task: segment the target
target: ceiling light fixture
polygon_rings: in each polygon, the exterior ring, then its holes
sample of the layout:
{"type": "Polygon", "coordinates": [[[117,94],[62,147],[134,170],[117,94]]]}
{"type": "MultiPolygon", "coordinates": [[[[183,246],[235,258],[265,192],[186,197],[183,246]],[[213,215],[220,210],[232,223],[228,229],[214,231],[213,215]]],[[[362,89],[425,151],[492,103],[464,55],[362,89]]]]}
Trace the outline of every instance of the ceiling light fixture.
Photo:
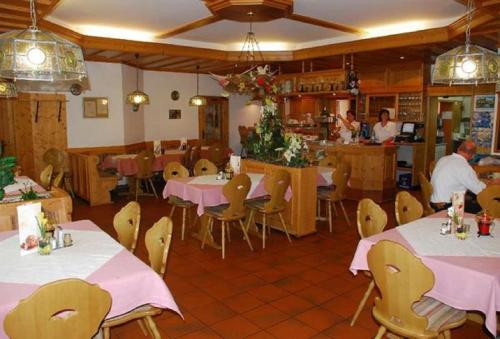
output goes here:
{"type": "Polygon", "coordinates": [[[249,17],[249,30],[245,37],[238,59],[238,62],[246,61],[247,63],[251,63],[252,66],[255,66],[257,59],[257,54],[260,59],[263,63],[264,59],[262,53],[259,46],[259,42],[257,40],[253,31],[253,18],[255,14],[252,12],[248,12],[247,14],[249,17]]]}
{"type": "Polygon", "coordinates": [[[196,95],[190,98],[189,103],[190,106],[205,106],[207,103],[207,101],[205,97],[199,95],[199,66],[200,65],[196,66],[197,71],[196,74],[196,95]]]}
{"type": "Polygon", "coordinates": [[[468,0],[467,5],[467,24],[465,34],[465,44],[455,48],[437,57],[432,75],[432,82],[437,83],[465,85],[484,83],[495,83],[499,81],[498,67],[499,59],[498,54],[483,47],[471,44],[471,23],[473,15],[474,3],[472,0],[468,0]]]}
{"type": "Polygon", "coordinates": [[[136,62],[136,90],[132,92],[127,95],[127,103],[131,104],[132,106],[132,110],[136,113],[139,109],[140,105],[145,105],[149,104],[149,96],[144,92],[140,90],[139,89],[139,68],[138,64],[139,54],[135,54],[136,62]]]}
{"type": "Polygon", "coordinates": [[[44,31],[37,29],[37,21],[35,4],[35,0],[30,0],[30,12],[32,23],[27,29],[11,31],[0,35],[0,77],[11,79],[16,79],[34,81],[52,81],[81,80],[87,76],[82,50],[79,46],[51,32],[44,31]]]}
{"type": "Polygon", "coordinates": [[[1,79],[0,80],[0,98],[6,98],[17,97],[17,90],[15,85],[14,82],[1,79]]]}

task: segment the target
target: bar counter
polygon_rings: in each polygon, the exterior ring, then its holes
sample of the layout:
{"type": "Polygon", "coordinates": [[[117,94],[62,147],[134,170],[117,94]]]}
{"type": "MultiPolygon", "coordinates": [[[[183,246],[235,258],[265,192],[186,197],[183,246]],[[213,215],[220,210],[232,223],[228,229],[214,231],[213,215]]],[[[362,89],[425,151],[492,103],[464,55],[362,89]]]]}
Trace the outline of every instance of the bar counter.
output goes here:
{"type": "Polygon", "coordinates": [[[312,151],[324,150],[326,155],[341,155],[344,161],[350,162],[351,168],[351,174],[346,196],[347,199],[358,200],[365,198],[370,198],[379,203],[394,199],[396,191],[396,169],[397,147],[394,145],[386,145],[340,144],[329,142],[325,144],[318,142],[307,143],[312,151]]]}

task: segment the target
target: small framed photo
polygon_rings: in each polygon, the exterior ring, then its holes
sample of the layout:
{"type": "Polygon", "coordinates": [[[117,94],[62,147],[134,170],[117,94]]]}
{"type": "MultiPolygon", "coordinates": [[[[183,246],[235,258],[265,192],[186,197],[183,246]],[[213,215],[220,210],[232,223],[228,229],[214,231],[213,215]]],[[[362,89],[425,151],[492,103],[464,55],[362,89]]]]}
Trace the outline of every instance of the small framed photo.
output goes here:
{"type": "Polygon", "coordinates": [[[478,96],[474,96],[474,110],[477,111],[493,111],[495,107],[495,95],[476,95],[478,96]]]}
{"type": "Polygon", "coordinates": [[[109,114],[108,107],[108,97],[83,97],[83,114],[84,118],[108,118],[109,114]]]}
{"type": "Polygon", "coordinates": [[[169,119],[181,119],[181,110],[179,109],[170,109],[169,112],[169,119]]]}

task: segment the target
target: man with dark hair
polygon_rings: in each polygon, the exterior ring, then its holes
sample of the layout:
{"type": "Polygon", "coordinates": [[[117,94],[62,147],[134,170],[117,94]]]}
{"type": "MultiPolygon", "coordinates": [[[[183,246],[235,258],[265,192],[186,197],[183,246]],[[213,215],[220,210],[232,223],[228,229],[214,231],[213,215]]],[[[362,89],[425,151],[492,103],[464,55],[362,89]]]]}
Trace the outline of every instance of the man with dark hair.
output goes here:
{"type": "Polygon", "coordinates": [[[471,140],[467,140],[460,145],[456,153],[443,157],[438,161],[432,174],[431,181],[433,188],[433,193],[431,197],[431,205],[437,211],[445,209],[451,206],[451,197],[453,192],[463,191],[467,191],[465,207],[466,212],[473,213],[477,213],[481,209],[476,200],[476,195],[484,189],[486,185],[478,179],[477,174],[468,162],[472,159],[476,152],[476,146],[471,140]]]}

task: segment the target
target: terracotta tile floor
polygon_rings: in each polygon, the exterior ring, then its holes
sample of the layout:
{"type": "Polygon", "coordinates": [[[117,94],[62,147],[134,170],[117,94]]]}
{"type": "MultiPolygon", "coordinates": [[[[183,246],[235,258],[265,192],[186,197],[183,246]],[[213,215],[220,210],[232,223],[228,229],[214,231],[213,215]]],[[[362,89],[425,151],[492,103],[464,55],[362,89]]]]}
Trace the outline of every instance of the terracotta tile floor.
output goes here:
{"type": "MultiPolygon", "coordinates": [[[[333,235],[329,233],[327,223],[321,223],[317,234],[287,242],[284,234],[273,231],[265,250],[261,250],[261,242],[256,238],[252,238],[256,252],[251,252],[237,229],[231,231],[232,241],[227,247],[225,260],[221,259],[220,252],[210,248],[200,249],[200,242],[187,235],[185,242],[180,240],[180,210],[174,217],[174,233],[165,280],[184,315],[184,320],[174,313],[167,311],[157,317],[156,322],[164,338],[370,338],[376,334],[377,326],[370,313],[371,302],[363,311],[354,327],[349,326],[350,320],[368,284],[368,279],[363,275],[353,276],[348,270],[359,237],[355,227],[348,227],[342,216],[335,219],[333,235]]],[[[108,233],[115,237],[112,225],[113,215],[128,201],[121,197],[116,204],[91,208],[81,201],[75,201],[74,220],[91,219],[108,233]]],[[[144,244],[144,234],[147,228],[162,216],[169,214],[170,206],[163,200],[141,196],[139,200],[142,208],[141,229],[136,255],[145,261],[147,256],[144,244]]],[[[488,338],[481,326],[468,321],[463,327],[452,332],[453,338],[488,338]]],[[[111,330],[112,338],[143,338],[136,321],[111,330]]],[[[383,205],[389,216],[389,227],[394,227],[393,203],[383,205]]],[[[354,225],[356,203],[348,201],[345,206],[354,225]]],[[[219,240],[219,232],[214,235],[219,240]]]]}

